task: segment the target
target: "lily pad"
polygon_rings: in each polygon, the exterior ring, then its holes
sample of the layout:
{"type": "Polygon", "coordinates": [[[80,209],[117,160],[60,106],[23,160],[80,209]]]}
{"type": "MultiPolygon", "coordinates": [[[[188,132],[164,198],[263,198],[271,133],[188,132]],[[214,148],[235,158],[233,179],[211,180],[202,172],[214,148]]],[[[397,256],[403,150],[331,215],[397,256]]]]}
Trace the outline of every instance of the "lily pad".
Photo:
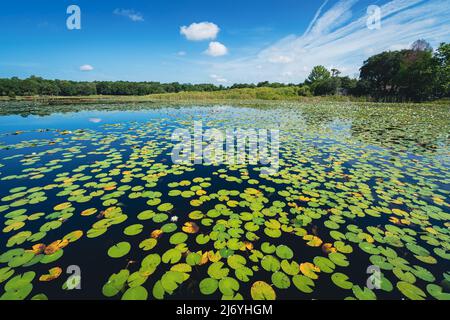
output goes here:
{"type": "Polygon", "coordinates": [[[265,282],[261,281],[257,281],[252,285],[251,290],[251,295],[254,301],[255,300],[275,300],[276,298],[276,294],[272,287],[265,282]]]}
{"type": "Polygon", "coordinates": [[[130,252],[131,246],[128,242],[121,242],[109,248],[108,253],[109,256],[113,258],[120,258],[126,255],[130,252]]]}

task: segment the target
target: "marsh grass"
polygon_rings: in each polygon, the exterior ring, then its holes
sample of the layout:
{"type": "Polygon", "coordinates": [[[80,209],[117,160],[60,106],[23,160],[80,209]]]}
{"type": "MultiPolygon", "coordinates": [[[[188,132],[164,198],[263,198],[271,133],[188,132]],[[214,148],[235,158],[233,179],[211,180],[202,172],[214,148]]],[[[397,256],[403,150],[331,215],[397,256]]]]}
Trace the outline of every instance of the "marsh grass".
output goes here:
{"type": "Polygon", "coordinates": [[[233,89],[209,92],[186,92],[172,93],[156,94],[141,96],[120,96],[96,95],[71,97],[57,96],[42,96],[4,97],[0,97],[0,101],[22,101],[49,104],[64,104],[87,103],[128,103],[149,102],[172,101],[209,101],[237,101],[241,100],[250,101],[286,101],[309,102],[322,102],[326,101],[343,102],[361,102],[370,101],[365,97],[337,96],[311,97],[303,97],[298,95],[298,87],[293,87],[273,88],[264,87],[260,88],[255,88],[233,89]]]}

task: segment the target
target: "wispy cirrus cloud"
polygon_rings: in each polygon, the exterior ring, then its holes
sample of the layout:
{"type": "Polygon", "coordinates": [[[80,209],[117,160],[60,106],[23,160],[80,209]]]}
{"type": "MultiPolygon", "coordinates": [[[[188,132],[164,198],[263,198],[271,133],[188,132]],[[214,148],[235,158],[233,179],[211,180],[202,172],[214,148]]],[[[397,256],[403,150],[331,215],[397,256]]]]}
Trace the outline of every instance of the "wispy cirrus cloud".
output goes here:
{"type": "Polygon", "coordinates": [[[125,9],[117,8],[112,12],[116,15],[125,17],[129,19],[134,22],[142,22],[144,21],[144,17],[141,13],[136,11],[133,9],[125,9]]]}
{"type": "MultiPolygon", "coordinates": [[[[306,78],[313,66],[321,64],[331,68],[336,68],[349,75],[356,75],[364,60],[374,54],[387,50],[395,50],[408,47],[411,43],[420,38],[424,38],[436,47],[441,42],[450,40],[450,7],[447,0],[392,0],[380,6],[382,15],[381,30],[372,30],[367,27],[368,16],[365,10],[358,12],[355,8],[357,3],[361,4],[359,0],[347,0],[335,1],[325,0],[320,6],[306,31],[301,35],[290,35],[253,55],[210,65],[210,73],[222,75],[231,81],[240,82],[255,82],[264,80],[285,82],[302,81],[306,78]]],[[[367,7],[372,3],[367,2],[367,7]]]]}

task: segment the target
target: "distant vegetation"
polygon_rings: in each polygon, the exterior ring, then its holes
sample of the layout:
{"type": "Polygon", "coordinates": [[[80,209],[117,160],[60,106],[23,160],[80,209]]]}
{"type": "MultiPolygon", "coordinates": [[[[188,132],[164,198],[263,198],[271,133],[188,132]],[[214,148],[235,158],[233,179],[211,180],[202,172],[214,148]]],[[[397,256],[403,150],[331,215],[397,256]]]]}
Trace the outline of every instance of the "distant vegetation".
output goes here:
{"type": "Polygon", "coordinates": [[[315,66],[303,84],[290,84],[263,82],[256,84],[237,84],[227,87],[210,84],[191,84],[148,82],[127,82],[123,81],[113,82],[102,81],[94,82],[80,82],[61,80],[46,80],[42,78],[33,76],[23,80],[16,77],[8,79],[0,79],[0,96],[7,96],[11,98],[18,96],[58,96],[69,97],[98,95],[105,96],[141,96],[154,95],[156,99],[164,96],[173,99],[197,98],[236,99],[293,100],[299,97],[326,96],[345,97],[390,102],[427,101],[450,97],[450,44],[443,42],[435,52],[425,40],[417,40],[410,49],[398,51],[388,51],[373,56],[366,60],[360,70],[360,79],[354,79],[347,76],[341,76],[341,72],[336,69],[328,70],[323,66],[315,66]]]}

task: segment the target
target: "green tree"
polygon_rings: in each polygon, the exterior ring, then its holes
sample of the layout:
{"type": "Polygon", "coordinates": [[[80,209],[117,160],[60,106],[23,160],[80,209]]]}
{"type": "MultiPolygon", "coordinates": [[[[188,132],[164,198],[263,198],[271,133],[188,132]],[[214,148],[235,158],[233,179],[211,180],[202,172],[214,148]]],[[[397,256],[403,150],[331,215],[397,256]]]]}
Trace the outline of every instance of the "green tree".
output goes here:
{"type": "Polygon", "coordinates": [[[313,84],[316,82],[326,80],[330,78],[331,76],[330,72],[323,66],[321,65],[317,66],[315,66],[308,77],[306,81],[307,84],[313,84]]]}
{"type": "Polygon", "coordinates": [[[350,95],[354,93],[357,87],[358,81],[357,79],[353,79],[347,76],[343,77],[340,77],[341,83],[340,87],[339,89],[341,94],[346,95],[350,95]]]}
{"type": "Polygon", "coordinates": [[[301,96],[306,96],[304,97],[312,96],[311,89],[308,85],[304,85],[300,87],[298,91],[298,95],[301,96]]]}
{"type": "Polygon", "coordinates": [[[325,79],[316,81],[311,85],[311,89],[313,92],[315,96],[336,95],[341,85],[341,79],[338,77],[333,77],[325,79]]]}
{"type": "Polygon", "coordinates": [[[371,57],[365,62],[361,69],[360,77],[371,96],[377,99],[399,101],[424,101],[449,95],[449,80],[450,76],[449,65],[450,48],[448,44],[443,43],[433,56],[433,50],[429,43],[424,40],[418,40],[407,50],[384,52],[371,57]]]}
{"type": "Polygon", "coordinates": [[[331,73],[332,77],[338,77],[341,73],[341,71],[335,68],[333,68],[332,70],[331,68],[331,73]]]}
{"type": "Polygon", "coordinates": [[[376,98],[383,98],[397,95],[398,89],[397,78],[401,67],[402,55],[399,51],[391,51],[385,52],[373,56],[366,60],[360,70],[360,79],[368,83],[371,94],[376,98]]]}
{"type": "Polygon", "coordinates": [[[406,50],[402,51],[402,57],[401,66],[397,76],[395,78],[399,89],[398,96],[399,100],[416,101],[422,101],[427,100],[433,97],[435,93],[436,83],[436,78],[437,74],[435,68],[435,61],[431,50],[424,46],[425,50],[406,50]]]}
{"type": "Polygon", "coordinates": [[[50,81],[45,81],[40,85],[39,94],[42,95],[56,96],[60,94],[60,90],[59,88],[54,82],[50,81]]]}
{"type": "Polygon", "coordinates": [[[441,43],[434,56],[435,63],[436,67],[436,95],[439,97],[450,97],[450,43],[441,43]]]}
{"type": "Polygon", "coordinates": [[[411,50],[416,51],[428,51],[432,52],[433,50],[432,45],[431,47],[430,43],[423,39],[420,39],[416,41],[411,45],[411,50]]]}

